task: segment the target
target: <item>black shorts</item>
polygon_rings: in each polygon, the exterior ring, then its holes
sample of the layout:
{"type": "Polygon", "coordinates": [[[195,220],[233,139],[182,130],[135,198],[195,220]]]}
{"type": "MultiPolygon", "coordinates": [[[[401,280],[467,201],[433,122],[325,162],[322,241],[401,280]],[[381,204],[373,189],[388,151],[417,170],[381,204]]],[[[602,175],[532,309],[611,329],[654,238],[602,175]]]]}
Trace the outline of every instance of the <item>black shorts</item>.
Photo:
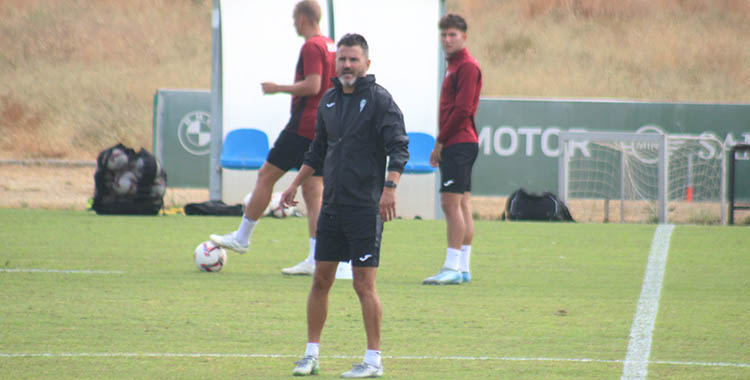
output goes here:
{"type": "Polygon", "coordinates": [[[383,222],[379,214],[369,211],[365,214],[361,214],[346,212],[331,212],[324,207],[321,211],[317,225],[315,256],[316,261],[351,261],[352,266],[359,267],[378,267],[383,226],[383,222]]]}
{"type": "MultiPolygon", "coordinates": [[[[290,131],[282,130],[268,154],[266,161],[276,166],[285,172],[291,170],[299,170],[304,160],[304,156],[313,141],[290,131]]],[[[317,176],[323,175],[317,171],[313,174],[317,176]]]]}
{"type": "Polygon", "coordinates": [[[459,143],[443,148],[441,155],[441,160],[439,166],[441,177],[441,181],[440,192],[457,193],[471,192],[471,178],[473,166],[478,154],[478,143],[459,143]]]}

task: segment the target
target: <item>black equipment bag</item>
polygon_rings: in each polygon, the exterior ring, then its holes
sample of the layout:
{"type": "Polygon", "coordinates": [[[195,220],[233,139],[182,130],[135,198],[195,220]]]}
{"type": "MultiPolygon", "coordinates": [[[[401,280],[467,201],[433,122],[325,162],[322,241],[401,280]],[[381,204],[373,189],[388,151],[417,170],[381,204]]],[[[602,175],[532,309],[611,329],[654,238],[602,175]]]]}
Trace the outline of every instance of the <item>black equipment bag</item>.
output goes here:
{"type": "Polygon", "coordinates": [[[163,196],[166,190],[167,176],[156,158],[149,152],[143,148],[138,152],[121,144],[117,144],[100,152],[97,158],[97,169],[94,176],[95,188],[92,208],[97,214],[156,215],[163,208],[163,196]]]}
{"type": "Polygon", "coordinates": [[[185,215],[203,215],[226,216],[243,216],[243,204],[229,205],[225,204],[224,202],[219,200],[220,201],[209,201],[198,203],[187,203],[184,208],[185,215]]]}
{"type": "Polygon", "coordinates": [[[515,220],[559,221],[574,221],[566,205],[550,192],[545,192],[541,195],[526,192],[523,188],[517,190],[508,197],[502,219],[515,220]]]}

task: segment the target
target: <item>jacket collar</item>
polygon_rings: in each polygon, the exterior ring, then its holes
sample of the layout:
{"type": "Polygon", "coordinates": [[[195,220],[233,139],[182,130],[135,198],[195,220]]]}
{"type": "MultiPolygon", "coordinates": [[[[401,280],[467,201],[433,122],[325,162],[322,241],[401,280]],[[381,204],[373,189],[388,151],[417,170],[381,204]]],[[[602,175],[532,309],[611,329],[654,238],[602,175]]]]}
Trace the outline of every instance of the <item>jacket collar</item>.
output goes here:
{"type": "MultiPolygon", "coordinates": [[[[354,93],[360,92],[372,86],[375,82],[375,76],[372,74],[368,74],[364,77],[358,77],[355,82],[355,89],[354,93]]],[[[343,93],[343,87],[338,77],[332,77],[331,80],[337,90],[343,93]]]]}
{"type": "Polygon", "coordinates": [[[468,56],[468,51],[466,47],[461,50],[450,56],[447,59],[448,62],[451,63],[457,62],[464,59],[464,58],[468,56]]]}

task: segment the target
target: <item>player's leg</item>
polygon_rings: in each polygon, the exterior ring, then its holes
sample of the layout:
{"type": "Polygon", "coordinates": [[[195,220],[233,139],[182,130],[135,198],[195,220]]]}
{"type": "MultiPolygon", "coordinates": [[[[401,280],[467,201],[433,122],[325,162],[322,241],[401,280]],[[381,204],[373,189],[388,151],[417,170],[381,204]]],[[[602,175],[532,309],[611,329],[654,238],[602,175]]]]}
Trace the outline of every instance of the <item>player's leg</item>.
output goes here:
{"type": "Polygon", "coordinates": [[[425,279],[422,283],[426,285],[453,285],[462,283],[462,276],[459,269],[460,265],[461,245],[464,238],[465,228],[464,215],[461,208],[461,201],[464,195],[451,192],[443,192],[441,195],[441,205],[445,216],[448,246],[446,250],[445,260],[441,269],[438,273],[425,279]]]}
{"type": "Polygon", "coordinates": [[[471,193],[467,191],[463,195],[461,201],[461,210],[463,217],[465,229],[461,247],[461,251],[459,259],[459,270],[462,276],[462,283],[467,283],[471,281],[470,263],[471,247],[474,235],[474,226],[473,215],[471,205],[471,193]]]}
{"type": "Polygon", "coordinates": [[[461,247],[461,251],[459,261],[459,270],[462,276],[462,283],[470,283],[472,278],[470,270],[470,260],[472,248],[472,243],[474,236],[474,225],[473,214],[471,204],[471,185],[473,166],[478,155],[478,144],[466,144],[464,147],[465,156],[467,164],[464,166],[465,186],[463,196],[461,200],[461,208],[463,216],[465,229],[461,247]]]}
{"type": "Polygon", "coordinates": [[[249,246],[249,241],[258,219],[262,216],[263,212],[270,202],[275,183],[284,175],[285,171],[270,162],[265,162],[259,171],[257,180],[250,199],[244,210],[243,217],[237,230],[225,235],[211,235],[210,238],[214,243],[222,247],[241,253],[245,253],[249,246]]]}
{"type": "Polygon", "coordinates": [[[471,192],[465,192],[461,198],[460,204],[461,212],[463,216],[464,224],[464,233],[461,244],[464,245],[471,245],[473,240],[474,234],[474,227],[473,214],[471,204],[471,192]]]}
{"type": "Polygon", "coordinates": [[[210,235],[211,240],[218,245],[242,253],[246,252],[249,246],[249,240],[257,222],[270,202],[275,184],[287,171],[294,167],[299,159],[297,135],[287,131],[282,131],[269,152],[266,161],[259,170],[257,180],[250,199],[244,210],[244,214],[238,230],[225,235],[210,235]]]}
{"type": "Polygon", "coordinates": [[[462,143],[443,148],[440,162],[441,184],[440,190],[441,206],[445,217],[447,238],[448,245],[443,266],[438,273],[424,280],[422,284],[433,285],[461,284],[462,278],[459,268],[459,260],[466,227],[461,204],[464,192],[467,186],[466,166],[467,162],[462,143]]]}
{"type": "Polygon", "coordinates": [[[279,179],[284,175],[286,171],[269,162],[265,162],[258,172],[258,176],[250,200],[244,210],[245,217],[256,221],[263,216],[263,212],[267,207],[271,200],[274,186],[279,179]]]}
{"type": "Polygon", "coordinates": [[[302,193],[306,206],[308,224],[309,236],[314,239],[316,235],[316,229],[322,201],[323,183],[321,176],[311,176],[302,183],[302,193]]]}
{"type": "MultiPolygon", "coordinates": [[[[464,195],[462,194],[445,192],[441,194],[441,207],[445,215],[448,247],[459,250],[464,240],[466,232],[466,225],[464,211],[462,206],[464,195]]],[[[457,263],[449,262],[448,268],[458,268],[457,263]]]]}
{"type": "Polygon", "coordinates": [[[305,180],[302,184],[302,194],[305,201],[309,235],[309,245],[308,256],[302,261],[291,267],[282,269],[282,274],[293,275],[312,275],[315,268],[315,263],[314,256],[316,241],[316,228],[321,206],[323,186],[322,181],[322,177],[315,175],[305,180]]]}
{"type": "MultiPolygon", "coordinates": [[[[316,243],[316,227],[321,205],[323,188],[322,179],[322,173],[316,171],[314,175],[305,180],[302,184],[302,195],[306,206],[309,236],[309,245],[308,254],[306,258],[294,266],[282,269],[282,273],[288,275],[312,275],[315,264],[314,255],[316,243]]],[[[290,138],[290,145],[294,146],[293,156],[293,167],[299,169],[304,161],[304,155],[312,141],[312,140],[296,135],[290,138]]]]}

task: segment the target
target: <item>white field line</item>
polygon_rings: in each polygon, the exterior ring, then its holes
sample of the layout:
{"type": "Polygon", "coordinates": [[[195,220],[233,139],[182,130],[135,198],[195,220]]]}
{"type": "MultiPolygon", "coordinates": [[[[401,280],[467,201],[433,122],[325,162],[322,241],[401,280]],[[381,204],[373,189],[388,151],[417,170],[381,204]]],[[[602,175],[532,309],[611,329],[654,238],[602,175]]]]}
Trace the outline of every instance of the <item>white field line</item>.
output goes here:
{"type": "Polygon", "coordinates": [[[645,380],[648,368],[653,331],[657,314],[671,235],[675,225],[659,225],[656,229],[652,242],[641,292],[632,326],[629,334],[630,338],[624,363],[621,380],[645,380]]]}
{"type": "MultiPolygon", "coordinates": [[[[288,354],[276,354],[224,353],[130,353],[123,353],[0,353],[0,358],[84,358],[88,357],[101,358],[135,357],[148,358],[199,358],[203,357],[220,358],[299,358],[300,355],[288,354]]],[[[558,358],[524,357],[484,356],[394,356],[384,355],[383,359],[400,360],[425,360],[446,361],[451,360],[480,361],[545,362],[568,362],[591,363],[624,363],[624,360],[614,360],[583,358],[558,358]]],[[[727,367],[750,368],[750,363],[701,362],[665,361],[652,361],[651,364],[658,364],[684,366],[727,367]]],[[[362,356],[344,355],[321,355],[321,359],[344,359],[359,360],[362,356]]]]}
{"type": "Polygon", "coordinates": [[[124,271],[108,270],[70,270],[48,269],[38,269],[26,268],[22,269],[18,268],[0,268],[0,272],[15,273],[51,273],[74,274],[124,274],[124,271]]]}

